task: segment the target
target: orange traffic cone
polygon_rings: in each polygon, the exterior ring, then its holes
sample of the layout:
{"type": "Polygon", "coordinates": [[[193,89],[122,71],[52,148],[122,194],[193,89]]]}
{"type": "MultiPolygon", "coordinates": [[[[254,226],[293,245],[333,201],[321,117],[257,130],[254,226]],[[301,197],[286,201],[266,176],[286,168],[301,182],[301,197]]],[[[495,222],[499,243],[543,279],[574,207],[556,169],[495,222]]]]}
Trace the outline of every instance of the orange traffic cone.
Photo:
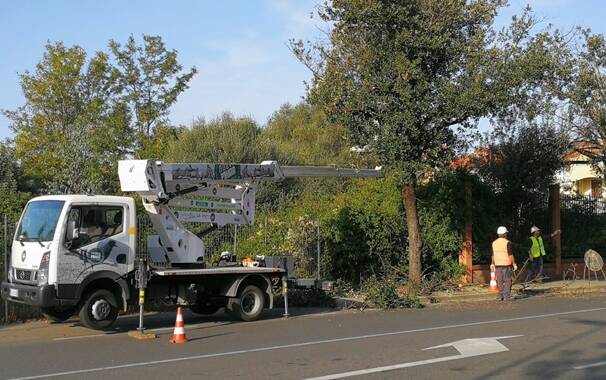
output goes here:
{"type": "Polygon", "coordinates": [[[185,328],[183,318],[182,308],[178,306],[177,312],[176,321],[173,335],[169,342],[172,343],[186,343],[187,339],[185,333],[185,328]]]}
{"type": "Polygon", "coordinates": [[[489,290],[491,292],[498,292],[497,284],[496,279],[496,275],[494,270],[492,268],[491,271],[491,277],[490,281],[489,290]]]}

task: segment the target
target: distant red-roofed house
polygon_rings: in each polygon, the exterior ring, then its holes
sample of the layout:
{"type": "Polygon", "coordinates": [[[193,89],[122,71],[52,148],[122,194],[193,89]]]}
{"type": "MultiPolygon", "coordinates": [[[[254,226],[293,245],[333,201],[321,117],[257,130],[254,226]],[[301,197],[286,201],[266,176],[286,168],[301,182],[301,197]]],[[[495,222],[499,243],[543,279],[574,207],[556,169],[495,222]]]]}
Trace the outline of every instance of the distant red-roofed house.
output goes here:
{"type": "Polygon", "coordinates": [[[480,147],[475,149],[473,153],[466,155],[458,157],[452,161],[450,165],[451,169],[465,169],[472,170],[478,166],[486,163],[490,160],[491,156],[491,152],[489,148],[485,147],[480,147]]]}
{"type": "Polygon", "coordinates": [[[571,145],[572,150],[563,157],[564,163],[564,168],[558,175],[558,180],[564,193],[598,197],[605,197],[606,193],[603,178],[595,171],[590,162],[590,157],[603,154],[602,148],[591,143],[585,142],[576,142],[571,145]]]}

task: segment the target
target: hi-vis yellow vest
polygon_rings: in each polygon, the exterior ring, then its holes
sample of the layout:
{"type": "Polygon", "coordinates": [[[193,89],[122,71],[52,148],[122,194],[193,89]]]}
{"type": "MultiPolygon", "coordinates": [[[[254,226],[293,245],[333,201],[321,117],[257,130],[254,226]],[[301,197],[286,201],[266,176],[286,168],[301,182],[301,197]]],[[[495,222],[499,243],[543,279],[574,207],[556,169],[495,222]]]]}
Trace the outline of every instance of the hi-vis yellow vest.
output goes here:
{"type": "Polygon", "coordinates": [[[497,238],[492,244],[493,251],[494,261],[495,266],[508,266],[512,265],[509,255],[507,247],[509,242],[506,238],[497,238]]]}
{"type": "Polygon", "coordinates": [[[531,236],[530,239],[532,243],[531,252],[530,252],[532,257],[535,258],[546,255],[544,246],[543,241],[541,236],[537,237],[531,236]]]}

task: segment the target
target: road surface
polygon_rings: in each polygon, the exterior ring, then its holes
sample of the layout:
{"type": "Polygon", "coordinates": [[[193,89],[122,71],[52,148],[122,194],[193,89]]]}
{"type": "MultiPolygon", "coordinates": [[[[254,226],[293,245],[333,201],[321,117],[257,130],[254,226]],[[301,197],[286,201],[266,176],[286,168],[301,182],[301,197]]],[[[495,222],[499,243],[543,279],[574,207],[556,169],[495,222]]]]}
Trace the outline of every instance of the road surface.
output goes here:
{"type": "Polygon", "coordinates": [[[322,310],[296,310],[298,315],[288,320],[281,319],[277,310],[263,320],[250,323],[235,322],[221,316],[199,317],[186,313],[185,318],[188,343],[181,345],[168,344],[175,315],[166,313],[151,316],[146,320],[160,337],[151,341],[139,341],[128,337],[126,332],[136,325],[136,317],[121,317],[115,332],[103,333],[83,328],[75,320],[60,325],[41,322],[14,325],[0,330],[0,379],[58,378],[63,379],[201,379],[307,379],[312,378],[409,379],[606,379],[606,295],[595,295],[581,298],[537,297],[506,303],[490,302],[432,307],[420,310],[327,312],[322,310]]]}

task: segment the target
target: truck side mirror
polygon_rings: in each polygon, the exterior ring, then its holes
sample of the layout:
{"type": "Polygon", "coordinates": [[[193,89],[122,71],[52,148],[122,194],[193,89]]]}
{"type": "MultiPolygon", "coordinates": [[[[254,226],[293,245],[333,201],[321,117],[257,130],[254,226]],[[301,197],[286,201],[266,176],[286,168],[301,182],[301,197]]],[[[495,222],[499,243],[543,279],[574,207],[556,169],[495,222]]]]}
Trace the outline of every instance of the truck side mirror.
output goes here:
{"type": "Polygon", "coordinates": [[[70,221],[69,221],[67,225],[66,238],[66,243],[71,243],[71,242],[79,237],[79,231],[76,227],[76,222],[72,220],[70,221]]]}

